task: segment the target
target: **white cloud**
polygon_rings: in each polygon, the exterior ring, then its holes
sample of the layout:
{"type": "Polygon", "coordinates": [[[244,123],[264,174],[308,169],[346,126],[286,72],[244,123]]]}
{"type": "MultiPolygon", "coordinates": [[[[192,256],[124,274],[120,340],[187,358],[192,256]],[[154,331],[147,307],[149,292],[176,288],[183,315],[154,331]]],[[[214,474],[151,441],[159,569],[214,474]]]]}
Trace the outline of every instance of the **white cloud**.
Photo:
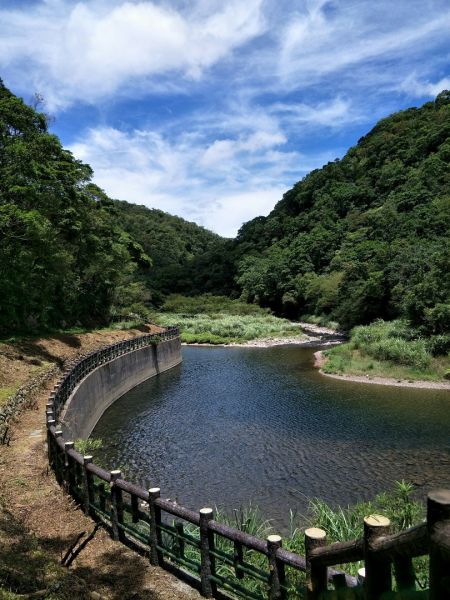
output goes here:
{"type": "Polygon", "coordinates": [[[199,222],[226,235],[233,235],[242,222],[259,214],[265,214],[288,187],[313,168],[343,154],[344,148],[330,149],[339,133],[339,145],[351,145],[363,129],[355,124],[371,127],[378,118],[404,106],[405,93],[418,97],[432,96],[450,85],[448,74],[450,7],[447,0],[297,0],[71,0],[36,0],[24,7],[14,0],[0,1],[0,69],[7,86],[28,98],[36,91],[44,95],[49,113],[61,111],[54,128],[66,136],[78,128],[80,132],[72,146],[74,153],[94,167],[96,182],[113,196],[159,208],[199,222]],[[96,107],[75,111],[70,109],[84,102],[96,107]],[[86,131],[85,113],[92,128],[86,131]]]}
{"type": "Polygon", "coordinates": [[[297,125],[317,128],[318,126],[333,127],[341,127],[349,123],[354,123],[365,118],[354,109],[350,101],[338,97],[326,102],[320,102],[315,105],[308,105],[304,103],[274,103],[269,109],[272,114],[277,114],[286,120],[287,118],[292,128],[297,125]]]}
{"type": "Polygon", "coordinates": [[[281,150],[284,139],[282,134],[272,136],[263,132],[247,135],[239,139],[217,140],[211,143],[197,134],[187,133],[172,141],[160,133],[148,130],[138,130],[128,133],[109,127],[98,127],[88,131],[85,136],[70,147],[76,157],[90,164],[94,169],[94,181],[113,197],[161,209],[199,223],[225,236],[233,236],[244,222],[258,215],[267,214],[281,197],[284,191],[302,175],[333,157],[327,155],[306,158],[295,152],[281,150]]]}
{"type": "Polygon", "coordinates": [[[438,95],[442,90],[450,90],[450,77],[445,77],[435,82],[425,81],[419,79],[416,74],[412,74],[404,79],[401,83],[398,89],[403,91],[412,96],[418,97],[420,98],[434,96],[438,95]]]}
{"type": "Polygon", "coordinates": [[[243,224],[256,216],[265,216],[272,210],[274,206],[281,198],[286,189],[283,185],[272,188],[266,188],[221,195],[219,198],[213,200],[211,209],[207,213],[203,215],[201,221],[203,225],[209,229],[215,230],[225,237],[234,237],[241,226],[243,224]],[[216,226],[220,222],[220,231],[216,226]]]}
{"type": "Polygon", "coordinates": [[[310,0],[305,3],[304,9],[291,18],[280,36],[280,49],[279,72],[286,85],[298,86],[317,82],[330,74],[355,67],[375,59],[379,60],[396,57],[403,59],[403,53],[407,48],[412,56],[420,49],[435,44],[438,40],[447,39],[450,22],[450,12],[447,4],[438,0],[429,2],[429,10],[424,10],[423,2],[415,1],[394,3],[384,0],[376,2],[365,0],[354,3],[344,3],[321,0],[310,0]]]}
{"type": "Polygon", "coordinates": [[[94,101],[112,94],[126,84],[130,87],[134,82],[141,86],[146,79],[176,73],[186,78],[199,79],[204,71],[229,55],[236,48],[262,33],[265,27],[261,11],[261,0],[248,0],[244,3],[234,0],[199,17],[194,2],[188,15],[165,4],[159,5],[150,1],[130,2],[111,2],[87,0],[75,3],[61,0],[48,0],[28,9],[0,10],[0,66],[12,74],[10,78],[19,83],[19,72],[15,76],[13,69],[21,67],[20,77],[26,78],[29,89],[37,89],[45,95],[51,111],[78,100],[94,101]]]}

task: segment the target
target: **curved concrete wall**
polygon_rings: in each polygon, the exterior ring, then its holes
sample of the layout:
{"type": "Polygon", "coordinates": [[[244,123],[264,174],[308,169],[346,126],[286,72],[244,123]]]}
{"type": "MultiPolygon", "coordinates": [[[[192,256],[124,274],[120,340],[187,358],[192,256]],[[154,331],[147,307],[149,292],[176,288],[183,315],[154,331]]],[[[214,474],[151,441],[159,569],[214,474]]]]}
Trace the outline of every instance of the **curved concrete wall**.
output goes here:
{"type": "Polygon", "coordinates": [[[110,405],[127,392],[147,379],[173,367],[181,363],[181,346],[180,339],[176,338],[135,350],[118,357],[111,361],[98,367],[87,375],[75,388],[67,401],[60,419],[61,427],[65,439],[72,439],[87,438],[104,412],[110,405]]]}

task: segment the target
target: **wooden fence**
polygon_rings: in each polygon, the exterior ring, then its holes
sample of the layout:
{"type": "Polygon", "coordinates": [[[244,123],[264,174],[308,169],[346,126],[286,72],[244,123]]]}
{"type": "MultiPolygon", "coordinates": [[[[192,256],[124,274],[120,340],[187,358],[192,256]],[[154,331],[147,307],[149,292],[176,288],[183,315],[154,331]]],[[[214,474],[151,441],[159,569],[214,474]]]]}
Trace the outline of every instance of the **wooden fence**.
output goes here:
{"type": "Polygon", "coordinates": [[[148,556],[151,564],[166,568],[188,580],[200,590],[203,596],[216,598],[235,596],[250,600],[301,598],[316,600],[320,598],[357,598],[372,600],[394,597],[405,598],[420,596],[435,600],[450,599],[450,490],[439,490],[429,494],[427,520],[422,524],[394,535],[389,535],[389,520],[379,515],[368,516],[364,521],[364,537],[350,542],[327,544],[325,531],[315,528],[305,530],[306,558],[282,548],[281,536],[271,534],[265,541],[215,520],[213,510],[207,507],[195,512],[161,497],[158,486],[146,490],[126,481],[119,470],[107,471],[94,464],[92,456],[84,456],[75,450],[73,441],[66,441],[56,423],[64,405],[77,384],[93,369],[125,353],[178,336],[178,328],[169,328],[163,333],[146,335],[112,345],[92,353],[72,364],[51,393],[47,407],[48,458],[58,481],[90,516],[109,530],[113,538],[148,556]],[[415,592],[415,576],[412,559],[422,555],[430,555],[429,575],[430,585],[426,592],[415,592]],[[362,560],[366,563],[357,578],[330,567],[362,560]]]}

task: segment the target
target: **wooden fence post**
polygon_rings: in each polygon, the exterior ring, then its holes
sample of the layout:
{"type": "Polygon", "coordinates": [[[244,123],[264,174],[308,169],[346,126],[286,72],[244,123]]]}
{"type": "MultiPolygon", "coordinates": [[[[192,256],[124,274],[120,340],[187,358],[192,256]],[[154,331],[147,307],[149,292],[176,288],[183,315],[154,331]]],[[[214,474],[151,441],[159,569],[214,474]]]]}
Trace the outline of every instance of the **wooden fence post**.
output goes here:
{"type": "Polygon", "coordinates": [[[161,524],[161,509],[155,504],[155,500],[160,497],[160,488],[149,488],[149,503],[150,525],[150,534],[149,538],[150,554],[150,563],[155,566],[162,565],[163,561],[163,556],[161,551],[158,547],[162,548],[162,535],[159,527],[161,524]]]}
{"type": "Polygon", "coordinates": [[[184,559],[185,555],[185,544],[184,540],[181,536],[185,535],[184,534],[184,527],[182,522],[177,521],[174,525],[177,533],[176,544],[176,555],[180,558],[184,559]]]}
{"type": "Polygon", "coordinates": [[[306,565],[306,594],[307,600],[317,600],[322,592],[327,591],[328,568],[312,563],[309,557],[312,550],[318,547],[324,546],[327,544],[325,531],[318,528],[310,528],[305,530],[305,543],[306,565]]]}
{"type": "Polygon", "coordinates": [[[412,558],[408,557],[402,557],[394,560],[393,564],[394,568],[394,574],[397,587],[399,591],[415,590],[415,571],[413,565],[412,558]]]}
{"type": "Polygon", "coordinates": [[[364,549],[365,571],[365,600],[379,600],[380,596],[385,592],[391,591],[392,586],[391,565],[390,560],[380,557],[375,557],[371,551],[372,542],[378,538],[383,536],[389,534],[390,524],[390,520],[384,516],[378,515],[371,515],[364,518],[364,549]]]}
{"type": "Polygon", "coordinates": [[[47,449],[48,461],[51,468],[55,469],[55,462],[54,449],[53,445],[54,441],[53,436],[50,431],[50,427],[55,426],[57,422],[53,419],[48,419],[47,424],[47,449]]]}
{"type": "Polygon", "coordinates": [[[450,597],[450,490],[441,490],[433,490],[428,494],[427,505],[427,525],[429,534],[430,552],[429,580],[430,580],[429,600],[439,600],[450,597]]]}
{"type": "Polygon", "coordinates": [[[114,540],[123,540],[123,531],[119,526],[123,521],[123,508],[122,491],[115,485],[115,481],[121,478],[121,470],[114,470],[110,472],[111,477],[110,486],[110,495],[111,507],[110,514],[112,529],[112,536],[114,540]]]}
{"type": "Polygon", "coordinates": [[[72,491],[74,480],[73,474],[70,467],[70,463],[68,455],[68,451],[74,449],[74,442],[70,441],[64,443],[64,485],[69,495],[72,491]]]}
{"type": "Polygon", "coordinates": [[[83,480],[84,496],[83,505],[84,511],[87,515],[91,514],[91,508],[90,506],[93,501],[94,496],[93,479],[92,473],[86,468],[88,464],[92,463],[93,459],[93,455],[84,455],[83,458],[83,480]]]}
{"type": "Polygon", "coordinates": [[[269,535],[267,539],[267,543],[269,566],[269,600],[283,600],[286,596],[286,592],[283,587],[285,584],[285,574],[284,565],[277,560],[276,553],[278,549],[282,547],[282,538],[278,535],[269,535]]]}
{"type": "Polygon", "coordinates": [[[57,441],[57,439],[63,436],[62,430],[56,430],[54,436],[55,440],[54,441],[54,457],[55,461],[54,466],[56,479],[60,485],[62,484],[64,475],[64,470],[65,456],[62,456],[63,451],[61,449],[57,441]]]}
{"type": "Polygon", "coordinates": [[[245,575],[241,568],[244,558],[244,552],[242,544],[236,541],[235,540],[233,548],[233,554],[234,572],[237,579],[243,579],[245,575]]]}
{"type": "Polygon", "coordinates": [[[210,508],[203,508],[199,510],[200,518],[200,542],[201,564],[201,569],[200,573],[201,579],[201,595],[208,598],[213,597],[216,590],[216,585],[211,578],[215,573],[215,559],[211,554],[211,550],[214,551],[214,534],[208,529],[208,522],[213,519],[213,510],[210,508]]]}

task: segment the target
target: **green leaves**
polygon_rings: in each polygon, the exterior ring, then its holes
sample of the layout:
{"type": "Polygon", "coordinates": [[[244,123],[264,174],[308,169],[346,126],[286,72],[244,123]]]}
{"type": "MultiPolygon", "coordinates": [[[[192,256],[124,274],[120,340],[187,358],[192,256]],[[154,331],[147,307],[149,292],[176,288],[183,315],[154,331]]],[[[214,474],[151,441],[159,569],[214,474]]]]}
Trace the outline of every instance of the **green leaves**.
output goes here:
{"type": "Polygon", "coordinates": [[[108,322],[111,310],[120,310],[147,300],[148,294],[135,275],[137,267],[148,270],[151,261],[139,244],[116,224],[110,213],[106,195],[97,187],[88,185],[92,172],[90,167],[75,159],[69,151],[63,149],[57,137],[48,133],[44,116],[37,113],[0,85],[0,331],[6,332],[70,326],[78,323],[91,325],[108,322]]]}
{"type": "Polygon", "coordinates": [[[443,334],[449,330],[450,324],[447,313],[436,307],[450,303],[449,233],[450,219],[448,190],[450,186],[450,115],[449,92],[442,92],[435,101],[425,104],[422,108],[403,111],[380,121],[342,160],[333,162],[311,173],[289,190],[268,217],[255,219],[242,227],[236,242],[239,273],[236,282],[244,296],[292,317],[308,314],[325,315],[348,329],[358,324],[366,324],[378,317],[386,319],[406,317],[425,334],[443,334]]]}

